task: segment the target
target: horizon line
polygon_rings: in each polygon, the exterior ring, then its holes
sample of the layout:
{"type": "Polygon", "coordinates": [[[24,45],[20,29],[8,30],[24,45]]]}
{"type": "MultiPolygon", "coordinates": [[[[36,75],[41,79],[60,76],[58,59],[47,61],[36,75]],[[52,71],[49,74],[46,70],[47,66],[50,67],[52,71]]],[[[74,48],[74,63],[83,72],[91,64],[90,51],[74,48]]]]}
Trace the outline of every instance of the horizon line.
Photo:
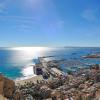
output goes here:
{"type": "Polygon", "coordinates": [[[64,48],[71,47],[69,48],[73,47],[77,48],[78,47],[83,48],[87,47],[88,48],[99,48],[100,46],[3,46],[5,47],[1,46],[0,47],[1,48],[9,48],[20,47],[18,48],[23,47],[49,47],[53,48],[51,47],[57,48],[62,47],[60,48],[64,48]]]}

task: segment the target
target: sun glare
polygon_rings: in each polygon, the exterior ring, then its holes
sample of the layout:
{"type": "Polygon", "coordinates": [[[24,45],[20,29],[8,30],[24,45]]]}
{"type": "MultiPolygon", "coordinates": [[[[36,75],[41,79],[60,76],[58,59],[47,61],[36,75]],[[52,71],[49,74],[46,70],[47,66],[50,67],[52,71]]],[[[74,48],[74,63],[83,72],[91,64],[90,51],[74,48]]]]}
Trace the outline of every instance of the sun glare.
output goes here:
{"type": "Polygon", "coordinates": [[[24,51],[29,50],[34,50],[39,51],[44,50],[48,47],[15,47],[11,49],[14,50],[26,50],[24,51]]]}
{"type": "Polygon", "coordinates": [[[44,53],[50,49],[47,47],[15,47],[13,48],[12,49],[12,50],[16,50],[23,54],[25,57],[26,58],[32,59],[30,58],[34,57],[37,58],[39,56],[44,54],[42,53],[44,53]]]}

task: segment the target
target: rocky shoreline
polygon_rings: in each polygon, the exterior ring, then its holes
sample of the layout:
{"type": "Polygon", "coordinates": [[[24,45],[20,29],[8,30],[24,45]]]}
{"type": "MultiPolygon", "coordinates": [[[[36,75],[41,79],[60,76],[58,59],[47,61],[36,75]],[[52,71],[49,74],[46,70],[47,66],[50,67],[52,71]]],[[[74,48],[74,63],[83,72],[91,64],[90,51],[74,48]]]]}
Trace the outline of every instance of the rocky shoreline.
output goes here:
{"type": "Polygon", "coordinates": [[[77,73],[70,73],[66,76],[57,76],[51,80],[49,81],[44,80],[40,81],[37,81],[37,83],[31,82],[33,81],[27,82],[23,85],[20,85],[20,84],[16,86],[14,81],[12,80],[10,80],[1,75],[0,76],[0,100],[100,100],[100,66],[98,65],[93,65],[89,67],[91,68],[85,69],[79,69],[81,70],[77,73]]]}
{"type": "Polygon", "coordinates": [[[7,78],[0,74],[0,100],[22,100],[17,97],[20,96],[22,96],[20,97],[25,98],[21,95],[20,94],[20,92],[17,92],[16,88],[15,83],[14,81],[7,78]]]}

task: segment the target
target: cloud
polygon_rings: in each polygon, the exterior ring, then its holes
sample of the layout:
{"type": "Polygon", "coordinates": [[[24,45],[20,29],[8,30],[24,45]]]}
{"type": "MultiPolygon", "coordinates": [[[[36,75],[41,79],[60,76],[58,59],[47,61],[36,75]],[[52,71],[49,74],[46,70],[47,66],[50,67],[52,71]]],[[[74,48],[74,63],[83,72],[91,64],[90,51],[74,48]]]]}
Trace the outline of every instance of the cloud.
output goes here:
{"type": "Polygon", "coordinates": [[[59,20],[61,21],[58,21],[57,25],[59,28],[63,28],[65,23],[63,20],[59,20]]]}
{"type": "Polygon", "coordinates": [[[0,13],[4,11],[5,7],[5,4],[4,3],[0,3],[0,13]]]}
{"type": "Polygon", "coordinates": [[[44,0],[24,0],[25,4],[29,7],[33,7],[33,8],[37,7],[37,8],[44,4],[44,0]]]}
{"type": "Polygon", "coordinates": [[[33,17],[29,17],[21,16],[11,16],[5,15],[7,16],[1,15],[0,16],[0,21],[13,21],[17,23],[24,23],[22,24],[27,23],[33,23],[33,22],[37,20],[33,17]]]}
{"type": "Polygon", "coordinates": [[[40,14],[44,16],[43,14],[49,13],[52,8],[54,10],[55,9],[54,6],[55,8],[54,1],[52,0],[18,0],[18,4],[19,2],[21,6],[20,6],[22,10],[27,12],[27,11],[31,13],[32,14],[33,13],[37,13],[40,17],[40,14]]]}
{"type": "Polygon", "coordinates": [[[0,3],[0,13],[4,12],[7,7],[7,3],[8,4],[10,0],[1,0],[0,3]]]}
{"type": "Polygon", "coordinates": [[[82,17],[87,20],[90,21],[95,21],[96,19],[96,10],[91,9],[87,9],[82,13],[82,17]]]}
{"type": "MultiPolygon", "coordinates": [[[[37,11],[37,10],[43,10],[45,6],[45,2],[46,0],[19,0],[18,2],[20,3],[23,10],[27,10],[27,11],[37,11]]],[[[47,1],[49,1],[47,0],[47,1]]]]}
{"type": "Polygon", "coordinates": [[[57,33],[59,32],[60,34],[61,30],[63,30],[64,22],[64,20],[63,22],[61,17],[60,19],[59,12],[57,10],[56,6],[53,0],[21,0],[21,8],[22,10],[30,15],[35,17],[35,22],[37,22],[33,25],[37,26],[46,33],[57,33]]]}
{"type": "Polygon", "coordinates": [[[33,25],[37,22],[36,19],[35,19],[32,17],[18,16],[11,16],[5,15],[7,16],[1,15],[0,16],[0,22],[3,22],[4,24],[7,23],[10,25],[7,27],[11,27],[10,28],[19,30],[23,31],[27,31],[32,29],[33,25]]]}
{"type": "MultiPolygon", "coordinates": [[[[17,6],[16,7],[19,9],[17,10],[22,12],[22,14],[25,13],[25,15],[11,15],[7,16],[9,15],[3,16],[5,15],[0,15],[0,21],[4,21],[4,22],[9,24],[10,21],[10,26],[8,27],[13,26],[15,28],[17,27],[18,29],[25,30],[31,30],[33,26],[37,28],[37,27],[41,30],[46,33],[58,33],[62,32],[64,26],[64,22],[61,17],[60,19],[59,13],[56,8],[55,3],[54,4],[53,0],[15,0],[17,2],[13,2],[14,1],[12,0],[8,0],[11,1],[12,1],[11,5],[12,4],[16,6],[13,6],[13,7],[17,6]]],[[[9,5],[5,2],[5,6],[6,8],[6,4],[9,5]]],[[[18,14],[18,12],[15,13],[18,14]]]]}

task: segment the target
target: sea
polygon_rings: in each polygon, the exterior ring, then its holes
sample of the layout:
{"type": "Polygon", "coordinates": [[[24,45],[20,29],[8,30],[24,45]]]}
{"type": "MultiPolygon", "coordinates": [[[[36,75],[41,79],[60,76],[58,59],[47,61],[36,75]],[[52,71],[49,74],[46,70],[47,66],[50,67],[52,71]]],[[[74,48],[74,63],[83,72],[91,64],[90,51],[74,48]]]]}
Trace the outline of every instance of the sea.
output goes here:
{"type": "MultiPolygon", "coordinates": [[[[33,75],[33,66],[36,62],[35,61],[39,58],[37,57],[42,57],[47,56],[45,57],[52,56],[56,58],[54,59],[63,59],[72,60],[72,59],[80,61],[85,63],[86,64],[100,64],[100,60],[99,58],[97,59],[84,59],[81,57],[89,54],[91,54],[100,53],[100,47],[12,47],[10,48],[6,47],[8,48],[1,47],[0,50],[0,73],[11,79],[15,80],[21,78],[25,77],[29,77],[29,76],[33,75]]],[[[68,66],[63,66],[66,67],[70,67],[68,66]]],[[[65,72],[67,71],[65,70],[64,70],[65,72]]]]}

